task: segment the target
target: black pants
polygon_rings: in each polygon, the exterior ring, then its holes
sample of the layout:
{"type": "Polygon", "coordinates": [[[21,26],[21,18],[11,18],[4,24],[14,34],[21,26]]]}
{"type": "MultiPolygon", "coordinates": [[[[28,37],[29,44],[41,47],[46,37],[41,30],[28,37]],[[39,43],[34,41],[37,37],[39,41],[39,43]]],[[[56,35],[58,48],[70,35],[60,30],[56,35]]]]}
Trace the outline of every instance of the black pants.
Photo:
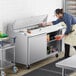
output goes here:
{"type": "MultiPolygon", "coordinates": [[[[66,58],[69,57],[70,49],[70,45],[69,44],[65,44],[65,53],[64,57],[66,58]]],[[[75,49],[76,51],[76,46],[73,46],[75,49]]]]}

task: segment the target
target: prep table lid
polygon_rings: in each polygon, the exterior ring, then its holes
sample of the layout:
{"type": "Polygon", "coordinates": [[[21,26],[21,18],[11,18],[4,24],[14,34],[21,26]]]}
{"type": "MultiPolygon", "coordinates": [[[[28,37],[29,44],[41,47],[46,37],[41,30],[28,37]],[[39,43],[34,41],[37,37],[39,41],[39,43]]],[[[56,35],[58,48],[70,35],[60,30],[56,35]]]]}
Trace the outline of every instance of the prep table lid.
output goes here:
{"type": "Polygon", "coordinates": [[[16,30],[17,29],[21,29],[33,26],[39,24],[39,23],[47,21],[47,16],[49,15],[41,15],[37,16],[32,16],[27,18],[21,19],[16,20],[13,25],[13,29],[16,30]]]}

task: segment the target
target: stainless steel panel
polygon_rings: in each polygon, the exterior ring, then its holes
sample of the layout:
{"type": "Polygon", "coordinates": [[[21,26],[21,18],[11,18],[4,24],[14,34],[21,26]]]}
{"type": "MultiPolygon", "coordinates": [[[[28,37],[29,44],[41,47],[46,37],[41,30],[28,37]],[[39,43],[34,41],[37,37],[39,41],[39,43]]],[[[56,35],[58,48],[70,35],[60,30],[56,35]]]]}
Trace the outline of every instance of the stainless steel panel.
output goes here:
{"type": "Polygon", "coordinates": [[[30,63],[33,63],[43,59],[46,58],[47,54],[47,40],[46,42],[47,38],[46,40],[46,34],[42,34],[40,35],[39,35],[29,38],[29,48],[30,54],[29,58],[30,56],[29,60],[30,58],[30,63]]]}

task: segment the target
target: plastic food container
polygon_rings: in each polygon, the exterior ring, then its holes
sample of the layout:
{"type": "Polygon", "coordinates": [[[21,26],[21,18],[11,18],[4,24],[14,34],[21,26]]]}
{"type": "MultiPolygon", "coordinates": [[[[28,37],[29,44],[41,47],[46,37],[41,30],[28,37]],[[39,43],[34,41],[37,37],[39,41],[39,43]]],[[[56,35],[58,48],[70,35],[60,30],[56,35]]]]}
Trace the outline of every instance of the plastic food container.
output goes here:
{"type": "Polygon", "coordinates": [[[47,42],[51,41],[50,40],[50,36],[48,34],[47,36],[47,42]]]}
{"type": "Polygon", "coordinates": [[[8,35],[3,33],[1,35],[0,33],[0,38],[4,38],[8,37],[8,35]]]}

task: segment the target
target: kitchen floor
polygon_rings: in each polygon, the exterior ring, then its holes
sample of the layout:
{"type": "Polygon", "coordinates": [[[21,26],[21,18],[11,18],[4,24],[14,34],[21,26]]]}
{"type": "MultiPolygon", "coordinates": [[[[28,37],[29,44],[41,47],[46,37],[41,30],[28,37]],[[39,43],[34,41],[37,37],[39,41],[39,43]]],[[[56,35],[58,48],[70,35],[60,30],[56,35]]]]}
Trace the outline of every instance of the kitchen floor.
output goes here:
{"type": "MultiPolygon", "coordinates": [[[[7,75],[8,76],[21,76],[36,69],[47,64],[49,64],[49,63],[54,61],[62,57],[63,57],[63,53],[60,53],[58,58],[57,58],[54,56],[41,61],[31,65],[31,68],[29,70],[25,68],[27,67],[24,65],[17,64],[19,65],[17,65],[19,70],[18,69],[18,73],[14,74],[12,70],[12,68],[8,69],[5,70],[5,71],[7,75]]],[[[76,73],[74,73],[69,76],[76,76],[76,73]]]]}

